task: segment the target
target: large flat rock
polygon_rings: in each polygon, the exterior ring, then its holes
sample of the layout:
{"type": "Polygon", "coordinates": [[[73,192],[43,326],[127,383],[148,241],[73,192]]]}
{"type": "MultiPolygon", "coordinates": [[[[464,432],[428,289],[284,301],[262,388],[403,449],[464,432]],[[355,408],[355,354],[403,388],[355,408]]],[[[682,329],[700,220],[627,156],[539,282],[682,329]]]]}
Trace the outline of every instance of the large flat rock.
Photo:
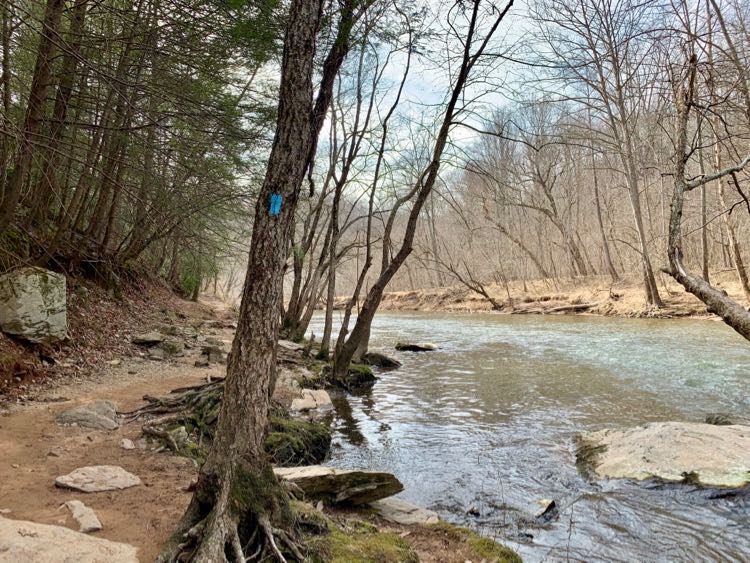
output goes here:
{"type": "Polygon", "coordinates": [[[120,490],[139,485],[141,484],[141,480],[136,476],[128,472],[119,466],[101,465],[97,466],[90,466],[79,468],[64,476],[57,477],[55,481],[55,486],[86,492],[98,492],[120,490]]]}
{"type": "Polygon", "coordinates": [[[322,410],[327,410],[332,408],[332,402],[330,396],[326,390],[301,389],[301,397],[293,399],[291,406],[291,411],[301,412],[313,410],[317,409],[322,410]]]}
{"type": "Polygon", "coordinates": [[[750,482],[750,426],[736,425],[719,426],[702,423],[661,422],[624,430],[602,430],[581,435],[581,446],[578,451],[579,462],[588,463],[599,478],[632,479],[641,480],[655,478],[671,481],[699,482],[705,485],[723,487],[742,487],[750,482]]]}
{"type": "Polygon", "coordinates": [[[417,525],[434,524],[440,521],[436,512],[422,508],[398,498],[391,497],[386,498],[370,503],[370,507],[383,518],[388,521],[404,525],[417,525]]]}
{"type": "Polygon", "coordinates": [[[367,504],[393,495],[403,490],[403,484],[393,475],[388,473],[359,470],[345,470],[316,465],[311,466],[284,468],[275,468],[274,472],[280,480],[294,483],[308,498],[319,499],[334,503],[367,504]]]}
{"type": "Polygon", "coordinates": [[[138,563],[137,549],[130,545],[93,537],[63,527],[9,519],[0,516],[0,563],[138,563]]]}
{"type": "Polygon", "coordinates": [[[95,401],[65,411],[57,415],[57,420],[60,424],[71,425],[93,429],[110,430],[118,428],[119,424],[116,419],[116,409],[115,404],[110,401],[95,401]]]}

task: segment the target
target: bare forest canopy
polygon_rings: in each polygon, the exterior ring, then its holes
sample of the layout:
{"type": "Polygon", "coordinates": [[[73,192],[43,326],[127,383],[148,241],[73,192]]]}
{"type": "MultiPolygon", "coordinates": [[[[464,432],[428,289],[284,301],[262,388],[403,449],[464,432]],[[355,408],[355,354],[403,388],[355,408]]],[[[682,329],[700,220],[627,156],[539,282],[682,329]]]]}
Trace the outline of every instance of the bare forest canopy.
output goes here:
{"type": "MultiPolygon", "coordinates": [[[[659,277],[683,268],[709,283],[712,271],[732,270],[749,300],[750,181],[746,169],[750,135],[750,8],[741,0],[657,1],[533,0],[512,7],[501,27],[492,29],[505,4],[483,3],[475,24],[480,51],[465,52],[463,39],[471,27],[471,2],[396,3],[379,1],[355,4],[348,50],[332,78],[332,95],[299,199],[286,265],[284,330],[299,337],[315,307],[344,294],[355,310],[379,282],[396,291],[461,283],[482,293],[487,285],[523,280],[593,276],[642,280],[645,305],[661,306],[659,277]],[[678,179],[687,182],[677,210],[672,206],[678,179]],[[672,263],[678,245],[680,267],[672,263]]],[[[255,200],[264,178],[274,130],[288,4],[274,0],[227,2],[7,0],[2,4],[2,117],[0,143],[0,271],[30,263],[98,277],[110,284],[135,273],[164,277],[183,294],[195,297],[202,287],[236,296],[242,286],[255,200]]],[[[332,22],[346,5],[325,5],[313,81],[320,88],[332,61],[323,57],[340,38],[332,22]]]]}

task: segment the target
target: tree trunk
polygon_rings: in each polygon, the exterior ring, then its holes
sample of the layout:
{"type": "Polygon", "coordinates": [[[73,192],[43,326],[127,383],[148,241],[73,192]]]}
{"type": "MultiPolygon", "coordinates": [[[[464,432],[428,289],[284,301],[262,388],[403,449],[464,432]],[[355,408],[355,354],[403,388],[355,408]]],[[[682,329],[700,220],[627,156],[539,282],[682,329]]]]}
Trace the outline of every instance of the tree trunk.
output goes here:
{"type": "Polygon", "coordinates": [[[592,161],[594,180],[594,192],[597,220],[597,222],[602,240],[602,245],[606,268],[611,278],[615,282],[619,280],[619,276],[613,264],[611,256],[610,249],[605,230],[603,221],[598,181],[598,175],[596,171],[596,166],[592,149],[592,161]]]}
{"type": "Polygon", "coordinates": [[[15,157],[14,168],[9,177],[0,209],[0,234],[4,233],[13,219],[30,167],[35,150],[34,145],[42,124],[44,108],[51,77],[51,67],[56,45],[59,40],[58,36],[64,0],[48,0],[42,25],[44,31],[41,35],[24,122],[21,127],[21,132],[15,157]]]}
{"type": "Polygon", "coordinates": [[[264,441],[267,431],[270,400],[275,383],[276,357],[280,317],[278,313],[282,303],[284,267],[300,188],[309,163],[308,158],[318,132],[313,122],[313,76],[315,44],[322,8],[318,0],[292,0],[289,11],[282,66],[276,129],[265,178],[256,203],[252,237],[236,335],[229,358],[223,398],[212,448],[201,470],[193,499],[160,561],[175,561],[185,547],[182,543],[188,531],[199,524],[200,536],[192,560],[209,563],[226,561],[229,552],[234,560],[243,561],[259,546],[278,556],[278,549],[274,540],[275,526],[286,527],[290,525],[285,495],[276,481],[264,452],[264,441]],[[281,196],[281,207],[275,204],[281,196]],[[242,548],[250,550],[245,556],[242,548]]]}

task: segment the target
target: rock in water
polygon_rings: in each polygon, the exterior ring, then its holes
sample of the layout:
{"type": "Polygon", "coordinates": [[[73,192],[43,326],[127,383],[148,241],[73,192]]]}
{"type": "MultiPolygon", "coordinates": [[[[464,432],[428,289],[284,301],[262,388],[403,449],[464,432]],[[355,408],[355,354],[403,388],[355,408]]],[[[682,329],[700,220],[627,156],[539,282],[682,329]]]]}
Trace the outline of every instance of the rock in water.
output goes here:
{"type": "Polygon", "coordinates": [[[0,562],[15,563],[27,562],[32,563],[138,563],[137,549],[130,545],[93,537],[60,526],[46,525],[0,517],[0,562]]]}
{"type": "Polygon", "coordinates": [[[402,366],[401,362],[384,354],[376,352],[368,352],[362,356],[362,362],[368,365],[380,368],[385,370],[396,369],[402,366]]]}
{"type": "Polygon", "coordinates": [[[621,430],[604,430],[583,434],[577,454],[579,467],[585,469],[590,466],[597,477],[620,479],[642,479],[658,478],[669,481],[684,482],[698,482],[704,485],[723,487],[742,487],[750,482],[750,426],[734,425],[720,426],[702,423],[659,422],[631,429],[621,430]]]}
{"type": "Polygon", "coordinates": [[[87,428],[105,430],[112,430],[118,428],[119,424],[116,419],[116,406],[110,401],[96,401],[60,413],[57,417],[58,423],[68,425],[75,425],[87,428]]]}
{"type": "Polygon", "coordinates": [[[397,351],[423,352],[428,351],[434,351],[438,349],[437,345],[430,343],[425,342],[423,343],[397,343],[395,347],[397,351]]]}
{"type": "Polygon", "coordinates": [[[77,469],[70,473],[56,478],[55,485],[62,488],[67,488],[84,492],[99,492],[125,489],[141,484],[141,480],[136,476],[128,472],[121,467],[117,466],[99,465],[101,466],[89,466],[77,469]]]}
{"type": "Polygon", "coordinates": [[[343,470],[317,465],[313,466],[282,468],[275,468],[274,471],[278,478],[296,485],[308,498],[319,499],[332,503],[367,504],[393,495],[403,490],[403,485],[394,475],[387,473],[359,470],[343,470]]]}
{"type": "Polygon", "coordinates": [[[411,504],[395,497],[380,500],[370,503],[370,507],[374,509],[381,517],[388,521],[404,525],[421,525],[438,523],[439,519],[437,513],[411,504]]]}
{"type": "Polygon", "coordinates": [[[4,332],[35,343],[53,343],[65,338],[67,332],[66,279],[64,275],[39,268],[28,267],[15,270],[0,277],[0,327],[4,332]]]}
{"type": "Polygon", "coordinates": [[[79,532],[86,533],[102,530],[102,525],[95,513],[92,509],[88,507],[78,500],[72,500],[64,503],[64,506],[70,510],[74,519],[79,525],[79,532]]]}

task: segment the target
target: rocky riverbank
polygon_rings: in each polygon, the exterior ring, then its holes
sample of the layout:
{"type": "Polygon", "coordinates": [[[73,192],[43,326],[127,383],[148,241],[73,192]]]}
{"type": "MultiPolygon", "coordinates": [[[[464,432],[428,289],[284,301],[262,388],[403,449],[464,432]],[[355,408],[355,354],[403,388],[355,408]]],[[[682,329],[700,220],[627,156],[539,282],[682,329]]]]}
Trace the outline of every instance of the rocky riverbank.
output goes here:
{"type": "MultiPolygon", "coordinates": [[[[158,422],[160,414],[148,408],[199,392],[216,399],[225,369],[225,356],[235,328],[230,314],[201,319],[183,311],[165,313],[163,319],[153,319],[127,335],[128,342],[117,355],[98,364],[98,369],[79,371],[76,378],[45,379],[44,385],[29,387],[25,401],[10,403],[0,421],[0,445],[5,455],[0,471],[0,551],[22,561],[61,561],[75,552],[85,561],[152,561],[188,503],[199,464],[209,443],[213,409],[203,409],[200,419],[180,420],[165,426],[158,422]],[[160,401],[146,400],[142,397],[163,397],[160,401]]],[[[310,560],[344,562],[449,561],[520,561],[513,552],[470,531],[439,522],[436,514],[391,497],[403,487],[393,475],[368,472],[342,472],[308,464],[324,462],[330,447],[331,406],[324,375],[325,367],[308,347],[281,342],[279,374],[267,450],[277,466],[291,466],[283,477],[298,494],[294,506],[310,560]]],[[[356,367],[358,378],[366,368],[356,367]]],[[[331,393],[345,393],[340,387],[331,393]]]]}

